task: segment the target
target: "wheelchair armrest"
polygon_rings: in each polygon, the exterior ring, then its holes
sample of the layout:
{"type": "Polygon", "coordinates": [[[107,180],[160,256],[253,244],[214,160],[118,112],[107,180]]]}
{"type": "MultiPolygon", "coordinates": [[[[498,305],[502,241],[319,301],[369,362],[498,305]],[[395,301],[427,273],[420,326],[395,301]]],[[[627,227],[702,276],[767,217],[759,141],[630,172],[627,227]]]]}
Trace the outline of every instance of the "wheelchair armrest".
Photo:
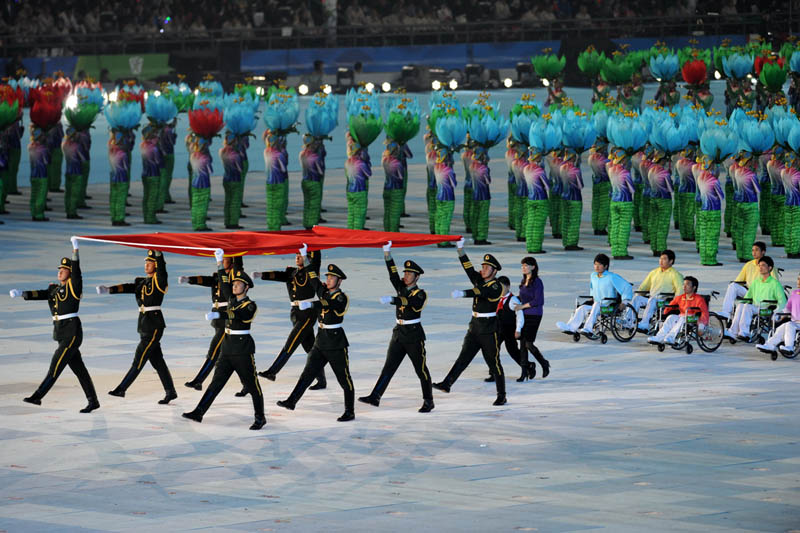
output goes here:
{"type": "Polygon", "coordinates": [[[590,295],[578,295],[577,298],[580,299],[591,299],[594,298],[590,295]]]}
{"type": "Polygon", "coordinates": [[[719,291],[711,291],[711,297],[713,298],[717,298],[715,297],[719,296],[719,291]]]}
{"type": "Polygon", "coordinates": [[[603,302],[610,301],[614,302],[618,302],[620,301],[619,298],[615,297],[609,297],[607,298],[603,298],[603,302]]]}
{"type": "Polygon", "coordinates": [[[667,316],[679,313],[680,309],[678,305],[667,305],[662,308],[662,316],[666,317],[667,316]]]}
{"type": "Polygon", "coordinates": [[[734,281],[731,283],[736,283],[738,284],[746,287],[746,285],[747,285],[745,281],[734,281]]]}
{"type": "Polygon", "coordinates": [[[670,300],[676,296],[673,292],[659,292],[657,296],[659,299],[670,300]]]}
{"type": "Polygon", "coordinates": [[[753,302],[752,298],[737,298],[736,300],[737,302],[748,303],[752,304],[753,302]]]}
{"type": "Polygon", "coordinates": [[[649,291],[645,290],[637,290],[633,292],[636,294],[645,295],[649,295],[649,291]]]}

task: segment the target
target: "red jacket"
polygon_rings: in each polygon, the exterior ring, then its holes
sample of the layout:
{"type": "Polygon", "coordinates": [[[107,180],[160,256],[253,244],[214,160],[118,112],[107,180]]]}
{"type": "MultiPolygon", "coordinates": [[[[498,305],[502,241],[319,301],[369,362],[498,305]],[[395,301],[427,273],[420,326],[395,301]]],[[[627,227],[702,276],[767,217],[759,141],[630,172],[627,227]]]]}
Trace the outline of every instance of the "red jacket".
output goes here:
{"type": "MultiPolygon", "coordinates": [[[[707,304],[704,297],[696,293],[690,297],[684,293],[677,296],[671,301],[669,305],[678,307],[682,316],[686,316],[689,308],[695,307],[700,309],[700,317],[699,322],[704,325],[708,325],[709,318],[707,304]]],[[[697,310],[691,310],[689,314],[696,314],[697,310]]]]}

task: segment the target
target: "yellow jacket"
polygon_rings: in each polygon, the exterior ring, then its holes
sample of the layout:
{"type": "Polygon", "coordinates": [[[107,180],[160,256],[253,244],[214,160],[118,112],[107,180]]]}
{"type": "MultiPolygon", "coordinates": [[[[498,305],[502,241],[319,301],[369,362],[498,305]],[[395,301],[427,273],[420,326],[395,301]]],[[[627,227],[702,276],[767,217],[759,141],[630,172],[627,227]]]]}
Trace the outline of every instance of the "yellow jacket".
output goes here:
{"type": "MultiPolygon", "coordinates": [[[[745,282],[748,287],[751,285],[752,281],[760,275],[757,261],[754,259],[745,264],[737,277],[734,281],[737,282],[745,282]]],[[[778,269],[773,269],[771,276],[777,279],[776,270],[778,269]]]]}
{"type": "Polygon", "coordinates": [[[652,297],[659,293],[672,293],[676,295],[683,293],[683,276],[673,266],[664,271],[661,267],[657,267],[649,273],[645,279],[641,284],[639,288],[640,291],[649,291],[652,297]]]}

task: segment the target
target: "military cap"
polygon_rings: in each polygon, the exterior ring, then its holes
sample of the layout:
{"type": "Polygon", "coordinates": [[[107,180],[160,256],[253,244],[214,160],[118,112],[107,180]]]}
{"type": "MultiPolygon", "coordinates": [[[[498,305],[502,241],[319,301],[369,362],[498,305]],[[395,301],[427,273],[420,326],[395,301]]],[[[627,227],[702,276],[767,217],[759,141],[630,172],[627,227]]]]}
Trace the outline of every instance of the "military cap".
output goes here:
{"type": "Polygon", "coordinates": [[[147,256],[145,257],[145,261],[157,262],[156,255],[156,251],[151,249],[147,251],[147,256]]]}
{"type": "Polygon", "coordinates": [[[411,260],[405,260],[404,265],[403,272],[412,272],[420,275],[424,274],[424,271],[418,264],[411,260]]]}
{"type": "Polygon", "coordinates": [[[346,275],[343,272],[339,267],[334,264],[328,264],[326,275],[331,275],[336,276],[343,280],[347,279],[346,275]]]}
{"type": "Polygon", "coordinates": [[[236,281],[240,281],[246,284],[249,288],[253,288],[254,284],[252,280],[247,273],[242,270],[234,269],[231,278],[231,283],[236,281]]]}
{"type": "Polygon", "coordinates": [[[72,260],[66,257],[62,257],[58,266],[59,269],[63,268],[72,271],[72,260]]]}
{"type": "Polygon", "coordinates": [[[493,267],[499,272],[502,268],[500,264],[494,256],[490,254],[485,254],[483,257],[482,265],[487,264],[493,267]]]}

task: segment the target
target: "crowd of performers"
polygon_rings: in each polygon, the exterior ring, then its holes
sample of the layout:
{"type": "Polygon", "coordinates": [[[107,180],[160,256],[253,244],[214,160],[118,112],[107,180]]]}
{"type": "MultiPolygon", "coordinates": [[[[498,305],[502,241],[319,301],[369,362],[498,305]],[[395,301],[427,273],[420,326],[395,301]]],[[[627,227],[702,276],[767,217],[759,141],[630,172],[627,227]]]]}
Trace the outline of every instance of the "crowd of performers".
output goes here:
{"type": "MultiPolygon", "coordinates": [[[[348,341],[343,325],[350,302],[341,285],[348,277],[335,263],[321,272],[321,251],[309,251],[305,244],[296,255],[295,265],[284,270],[245,272],[242,256],[226,257],[222,249],[215,250],[216,270],[208,275],[179,276],[178,283],[210,287],[212,308],[206,316],[215,332],[198,374],[184,385],[199,392],[213,369],[211,381],[194,409],[182,416],[200,422],[234,371],[244,387],[236,396],[251,396],[255,417],[250,429],[261,429],[266,423],[263,394],[258,377],[273,381],[300,345],[307,353],[306,364],[289,396],[276,404],[292,411],[308,389],[324,389],[327,385],[324,368],[329,364],[344,394],[344,412],[337,420],[346,422],[355,418],[355,391],[349,367],[348,341]],[[272,364],[264,371],[256,372],[256,348],[251,331],[258,308],[248,295],[256,280],[283,282],[288,291],[292,329],[272,364]]],[[[472,316],[459,354],[446,377],[434,384],[426,363],[425,333],[421,319],[428,295],[418,283],[425,270],[413,260],[405,260],[399,268],[391,255],[391,240],[382,247],[392,293],[380,298],[380,303],[394,307],[396,322],[388,347],[385,364],[371,392],[357,400],[377,407],[403,359],[407,354],[420,381],[423,402],[418,412],[427,413],[434,409],[433,388],[447,393],[480,350],[490,371],[487,380],[495,383],[497,393],[493,406],[507,404],[505,375],[500,358],[501,343],[521,369],[520,382],[535,378],[537,361],[543,378],[549,374],[550,364],[535,345],[543,310],[544,290],[535,258],[526,256],[521,262],[522,278],[517,295],[512,294],[509,277],[496,275],[502,267],[492,254],[483,254],[478,272],[465,252],[463,238],[456,243],[458,258],[471,284],[467,290],[454,290],[451,297],[472,299],[472,316]]],[[[39,405],[67,365],[76,374],[89,403],[81,412],[88,413],[100,407],[98,396],[79,352],[83,337],[79,308],[83,290],[78,237],[72,237],[72,256],[62,258],[58,266],[58,282],[40,290],[10,290],[10,297],[47,301],[54,321],[53,339],[58,343],[45,379],[25,402],[39,405]]],[[[123,398],[148,361],[158,373],[166,395],[157,403],[168,404],[179,396],[160,345],[166,324],[161,310],[169,284],[166,261],[161,251],[147,250],[143,275],[130,282],[96,287],[97,294],[133,294],[138,308],[137,333],[141,336],[130,369],[109,395],[123,398]]]]}

